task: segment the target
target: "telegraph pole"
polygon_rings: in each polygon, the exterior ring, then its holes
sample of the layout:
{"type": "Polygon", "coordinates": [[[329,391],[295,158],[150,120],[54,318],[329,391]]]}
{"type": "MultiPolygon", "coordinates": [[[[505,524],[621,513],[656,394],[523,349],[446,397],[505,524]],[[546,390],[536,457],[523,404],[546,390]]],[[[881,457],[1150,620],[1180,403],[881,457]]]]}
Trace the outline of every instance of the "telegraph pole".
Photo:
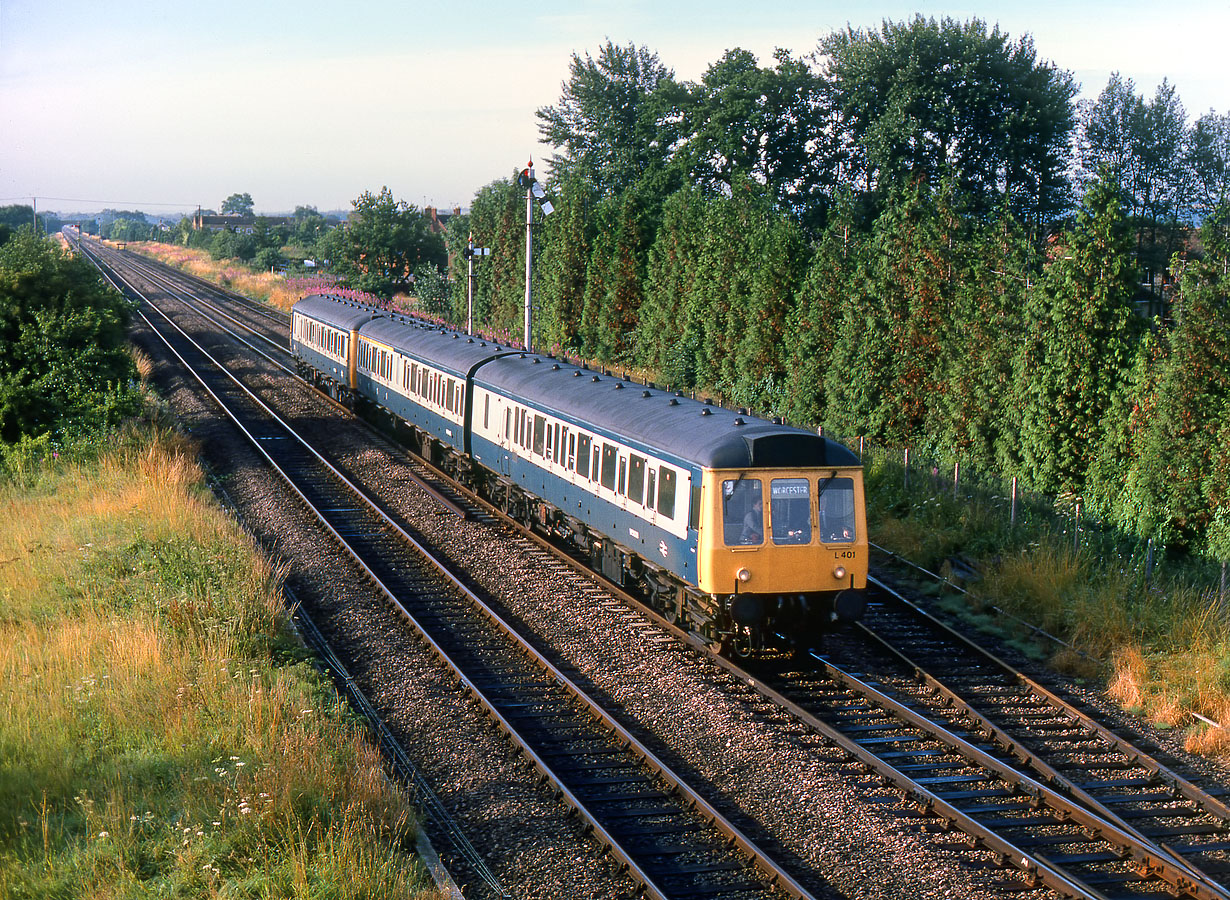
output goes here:
{"type": "Polygon", "coordinates": [[[467,261],[467,334],[474,334],[473,321],[473,305],[474,277],[473,260],[475,256],[484,256],[489,255],[489,248],[475,248],[472,231],[468,238],[468,243],[464,255],[467,261]]]}
{"type": "Polygon", "coordinates": [[[532,186],[534,182],[534,170],[531,156],[527,169],[523,173],[522,179],[525,183],[526,191],[526,242],[525,265],[524,322],[524,345],[526,352],[532,352],[532,224],[533,202],[532,186]]]}
{"type": "Polygon", "coordinates": [[[526,189],[526,248],[525,271],[524,328],[524,344],[527,352],[532,352],[531,340],[532,336],[532,234],[533,202],[535,198],[539,200],[545,215],[550,215],[554,207],[545,197],[545,193],[541,185],[536,181],[531,157],[526,169],[521,172],[518,180],[520,185],[526,189]]]}

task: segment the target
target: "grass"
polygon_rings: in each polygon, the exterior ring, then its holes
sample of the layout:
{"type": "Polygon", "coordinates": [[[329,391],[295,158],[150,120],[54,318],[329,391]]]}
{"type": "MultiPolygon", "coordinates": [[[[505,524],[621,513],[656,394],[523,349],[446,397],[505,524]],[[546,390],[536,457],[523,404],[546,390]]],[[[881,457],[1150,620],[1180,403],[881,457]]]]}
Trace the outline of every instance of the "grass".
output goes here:
{"type": "Polygon", "coordinates": [[[988,602],[1070,643],[1075,649],[1050,650],[1050,662],[1062,670],[1105,678],[1109,697],[1161,729],[1185,728],[1188,749],[1207,754],[1230,753],[1230,729],[1209,726],[1199,717],[1230,724],[1230,633],[1214,592],[1211,570],[1197,562],[1161,561],[1150,577],[1140,548],[1120,536],[1085,527],[1074,537],[1072,520],[1054,512],[1020,507],[1017,526],[1011,526],[1007,498],[965,488],[954,494],[950,481],[914,474],[907,490],[901,463],[879,458],[867,466],[869,532],[877,543],[926,568],[955,578],[973,568],[979,573],[970,598],[949,593],[941,602],[978,626],[991,628],[1035,656],[1040,648],[1010,622],[987,607],[988,602]],[[1089,657],[1101,662],[1091,668],[1089,657]]]}
{"type": "Polygon", "coordinates": [[[414,853],[415,816],[383,776],[380,758],[289,638],[277,590],[282,573],[271,566],[203,489],[191,446],[171,433],[132,432],[116,438],[89,462],[46,461],[0,486],[0,748],[0,897],[436,897],[414,853]]]}
{"type": "Polygon", "coordinates": [[[252,298],[261,300],[284,310],[289,310],[306,292],[289,283],[285,276],[269,272],[256,272],[234,260],[215,261],[207,251],[157,242],[129,243],[128,249],[134,250],[186,272],[252,298]]]}

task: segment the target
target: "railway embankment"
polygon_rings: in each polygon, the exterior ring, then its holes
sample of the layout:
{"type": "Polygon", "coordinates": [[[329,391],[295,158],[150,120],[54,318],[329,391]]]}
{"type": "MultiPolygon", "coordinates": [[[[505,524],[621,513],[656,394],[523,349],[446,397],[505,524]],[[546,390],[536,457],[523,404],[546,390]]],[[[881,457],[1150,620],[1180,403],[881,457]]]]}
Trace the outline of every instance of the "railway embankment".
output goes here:
{"type": "Polygon", "coordinates": [[[276,572],[208,493],[192,447],[173,434],[144,428],[110,439],[101,451],[26,461],[0,485],[0,696],[0,896],[113,896],[137,890],[176,896],[208,896],[242,883],[246,896],[438,896],[413,850],[417,824],[352,716],[337,705],[330,685],[307,663],[286,622],[276,572]]]}

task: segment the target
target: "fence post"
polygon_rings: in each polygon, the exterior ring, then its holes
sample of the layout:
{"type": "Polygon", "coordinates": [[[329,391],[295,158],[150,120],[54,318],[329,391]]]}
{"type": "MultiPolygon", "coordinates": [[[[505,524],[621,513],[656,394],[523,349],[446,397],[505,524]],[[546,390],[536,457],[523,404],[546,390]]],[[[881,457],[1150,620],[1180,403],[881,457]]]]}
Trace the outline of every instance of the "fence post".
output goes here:
{"type": "Polygon", "coordinates": [[[1081,501],[1077,499],[1075,506],[1075,510],[1073,528],[1073,547],[1075,553],[1079,548],[1079,535],[1080,523],[1081,501]]]}
{"type": "Polygon", "coordinates": [[[905,448],[904,453],[904,487],[908,489],[909,479],[909,448],[905,448]]]}
{"type": "Polygon", "coordinates": [[[859,456],[860,462],[864,459],[864,436],[859,436],[859,456]]]}
{"type": "Polygon", "coordinates": [[[1012,479],[1011,491],[1010,514],[1010,526],[1015,527],[1017,515],[1018,479],[1015,475],[1012,479]]]}
{"type": "Polygon", "coordinates": [[[953,486],[953,495],[955,499],[958,495],[959,482],[960,472],[960,464],[959,461],[954,463],[953,486]]]}
{"type": "Polygon", "coordinates": [[[1146,568],[1145,574],[1146,578],[1146,588],[1150,587],[1154,566],[1154,540],[1151,536],[1147,541],[1146,568]]]}

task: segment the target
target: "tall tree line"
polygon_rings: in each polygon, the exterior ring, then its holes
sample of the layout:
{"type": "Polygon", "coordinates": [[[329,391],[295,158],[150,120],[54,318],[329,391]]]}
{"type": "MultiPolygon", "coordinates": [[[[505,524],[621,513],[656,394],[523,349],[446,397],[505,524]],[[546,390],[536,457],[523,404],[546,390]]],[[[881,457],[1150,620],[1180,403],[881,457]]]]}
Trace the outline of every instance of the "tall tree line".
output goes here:
{"type": "MultiPolygon", "coordinates": [[[[730,50],[695,83],[681,82],[648,48],[605,44],[595,56],[575,54],[559,103],[539,110],[542,134],[556,149],[549,188],[557,212],[534,227],[535,345],[652,373],[660,383],[716,393],[731,404],[1016,475],[1037,489],[1070,496],[1134,532],[1212,552],[1230,552],[1230,432],[1224,428],[1230,363],[1225,244],[1230,118],[1210,113],[1189,127],[1174,89],[1165,83],[1148,102],[1116,75],[1098,101],[1076,106],[1071,75],[1037,58],[1028,38],[1016,41],[981,22],[916,20],[828,35],[807,59],[779,51],[766,67],[742,50],[730,50]]],[[[475,322],[492,334],[518,334],[524,288],[524,193],[513,176],[484,187],[448,238],[455,251],[470,232],[493,253],[478,266],[475,322]]],[[[453,321],[464,322],[464,279],[454,279],[453,321]]]]}

